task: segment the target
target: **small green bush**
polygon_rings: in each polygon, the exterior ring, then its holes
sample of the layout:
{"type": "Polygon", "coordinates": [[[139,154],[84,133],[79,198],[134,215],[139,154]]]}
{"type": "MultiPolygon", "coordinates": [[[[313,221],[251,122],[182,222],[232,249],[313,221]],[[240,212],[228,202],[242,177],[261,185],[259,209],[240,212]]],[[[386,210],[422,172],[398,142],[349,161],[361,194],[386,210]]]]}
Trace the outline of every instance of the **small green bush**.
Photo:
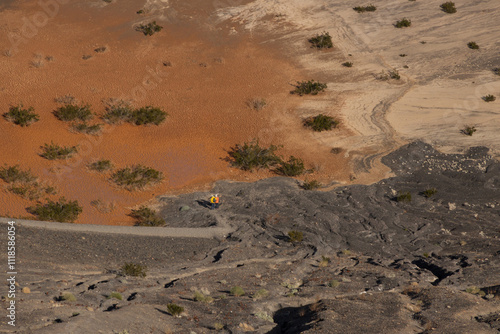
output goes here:
{"type": "Polygon", "coordinates": [[[400,57],[405,57],[408,55],[406,54],[399,54],[400,57]]]}
{"type": "Polygon", "coordinates": [[[324,32],[321,34],[319,34],[314,37],[310,38],[309,42],[313,45],[311,46],[319,49],[332,48],[333,46],[332,40],[331,37],[328,32],[324,32]]]}
{"type": "Polygon", "coordinates": [[[184,312],[184,308],[173,303],[169,303],[167,306],[167,309],[169,313],[173,316],[178,317],[184,312]]]}
{"type": "Polygon", "coordinates": [[[141,277],[146,277],[147,273],[147,267],[143,265],[139,264],[131,263],[125,263],[122,267],[121,269],[121,273],[126,276],[141,277]]]}
{"type": "Polygon", "coordinates": [[[281,158],[274,153],[280,147],[273,145],[267,148],[260,147],[258,141],[255,139],[249,143],[245,142],[243,145],[238,144],[228,151],[229,159],[232,165],[241,169],[244,170],[250,171],[256,168],[268,168],[281,162],[281,158]]]}
{"type": "Polygon", "coordinates": [[[98,124],[90,125],[84,122],[82,123],[76,123],[72,124],[72,129],[76,132],[93,135],[97,135],[101,133],[102,128],[103,124],[98,124]]]}
{"type": "Polygon", "coordinates": [[[475,286],[471,286],[465,290],[466,292],[472,294],[476,294],[482,297],[483,297],[487,294],[480,288],[475,286]]]}
{"type": "Polygon", "coordinates": [[[144,14],[144,10],[142,9],[140,10],[139,10],[135,13],[140,14],[144,14]]]}
{"type": "Polygon", "coordinates": [[[391,79],[400,80],[400,75],[398,71],[396,70],[391,70],[393,71],[389,71],[389,75],[391,79]]]}
{"type": "Polygon", "coordinates": [[[397,202],[411,202],[412,198],[411,193],[409,192],[399,192],[397,197],[396,198],[397,202]]]}
{"type": "Polygon", "coordinates": [[[63,197],[62,197],[56,202],[48,199],[46,204],[38,203],[36,206],[27,208],[29,212],[37,216],[39,220],[53,221],[60,222],[74,222],[82,212],[82,208],[76,200],[72,201],[68,201],[63,197]]]}
{"type": "Polygon", "coordinates": [[[454,2],[449,1],[440,5],[440,8],[445,12],[449,14],[456,13],[457,11],[454,2]]]}
{"type": "Polygon", "coordinates": [[[268,296],[269,294],[269,292],[265,289],[262,288],[262,289],[257,290],[252,296],[253,299],[258,300],[262,299],[268,296]]]}
{"type": "Polygon", "coordinates": [[[484,95],[483,100],[486,102],[492,102],[496,100],[496,97],[493,95],[489,94],[485,96],[484,95]]]}
{"type": "Polygon", "coordinates": [[[230,289],[230,294],[234,296],[243,296],[245,293],[242,287],[238,286],[235,286],[230,289]]]}
{"type": "Polygon", "coordinates": [[[247,101],[247,105],[252,109],[258,111],[262,110],[266,105],[267,104],[265,99],[261,98],[253,98],[247,101]]]}
{"type": "Polygon", "coordinates": [[[44,189],[38,182],[34,182],[30,183],[17,183],[8,187],[7,190],[25,199],[32,200],[36,200],[40,198],[44,189]]]}
{"type": "Polygon", "coordinates": [[[328,86],[324,83],[316,82],[313,80],[308,80],[310,81],[305,81],[299,82],[297,81],[295,90],[291,91],[292,94],[296,94],[300,96],[302,96],[306,94],[316,95],[320,92],[324,91],[327,87],[328,86]]]}
{"type": "Polygon", "coordinates": [[[330,130],[335,127],[340,123],[337,121],[333,118],[329,116],[321,114],[319,114],[319,115],[305,119],[304,124],[304,126],[309,127],[313,130],[317,132],[326,131],[330,130]]]}
{"type": "Polygon", "coordinates": [[[74,146],[70,147],[60,146],[51,142],[51,144],[45,144],[41,147],[42,151],[43,152],[39,155],[49,160],[53,160],[66,159],[70,157],[79,150],[76,148],[78,147],[74,146]]]}
{"type": "Polygon", "coordinates": [[[54,111],[54,115],[61,121],[76,121],[78,120],[83,122],[91,120],[93,118],[93,114],[90,109],[90,105],[83,105],[79,106],[74,104],[67,104],[61,107],[60,107],[54,111]]]}
{"type": "Polygon", "coordinates": [[[411,20],[407,19],[408,18],[404,18],[396,22],[394,26],[397,28],[410,27],[411,25],[411,20]]]}
{"type": "Polygon", "coordinates": [[[303,239],[303,232],[294,230],[292,230],[288,232],[289,241],[293,243],[298,243],[302,241],[303,239]]]}
{"type": "Polygon", "coordinates": [[[281,161],[279,166],[276,170],[277,173],[284,176],[297,176],[302,174],[305,172],[305,168],[304,163],[302,159],[291,156],[288,161],[281,161]]]}
{"type": "Polygon", "coordinates": [[[353,63],[351,62],[345,62],[341,64],[343,65],[341,66],[348,67],[352,67],[353,65],[353,63]]]}
{"type": "Polygon", "coordinates": [[[92,170],[99,172],[109,171],[109,170],[113,169],[113,165],[111,161],[109,160],[99,160],[89,164],[88,167],[91,171],[92,170]]]}
{"type": "Polygon", "coordinates": [[[476,42],[472,41],[468,43],[467,46],[471,49],[479,49],[479,46],[476,42]]]}
{"type": "Polygon", "coordinates": [[[149,106],[133,110],[128,121],[137,125],[142,125],[153,124],[158,125],[162,123],[167,118],[168,114],[160,108],[149,106]]]}
{"type": "Polygon", "coordinates": [[[203,293],[199,291],[195,291],[194,293],[193,300],[199,302],[207,303],[211,303],[213,302],[213,298],[210,296],[203,293]]]}
{"type": "Polygon", "coordinates": [[[120,300],[124,299],[123,298],[121,294],[122,293],[116,292],[111,292],[110,295],[107,296],[107,299],[111,299],[114,298],[120,300]]]}
{"type": "Polygon", "coordinates": [[[352,9],[359,13],[368,12],[372,12],[376,10],[376,8],[375,6],[370,4],[371,5],[365,6],[357,6],[352,9]]]}
{"type": "Polygon", "coordinates": [[[6,165],[0,168],[0,179],[4,180],[5,182],[10,183],[20,182],[27,183],[35,181],[37,178],[33,175],[32,175],[30,170],[24,170],[20,169],[19,165],[9,166],[6,165]]]}
{"type": "Polygon", "coordinates": [[[39,115],[34,112],[34,108],[32,107],[25,109],[21,103],[20,105],[16,106],[12,106],[9,108],[9,112],[3,114],[3,116],[6,120],[22,127],[26,127],[38,121],[39,121],[39,115]]]}
{"type": "Polygon", "coordinates": [[[426,198],[430,198],[431,197],[437,193],[437,189],[433,187],[431,188],[429,188],[424,191],[423,194],[426,198]]]}
{"type": "Polygon", "coordinates": [[[117,124],[129,121],[133,111],[130,102],[122,100],[116,99],[109,99],[105,101],[105,109],[106,111],[101,117],[104,121],[110,124],[117,124]]]}
{"type": "Polygon", "coordinates": [[[313,190],[321,187],[321,183],[316,180],[312,180],[310,181],[306,181],[302,184],[302,188],[305,190],[313,190]]]}
{"type": "Polygon", "coordinates": [[[148,226],[152,227],[159,226],[163,226],[166,224],[165,220],[161,217],[153,210],[144,206],[139,207],[141,208],[132,211],[130,216],[137,220],[135,226],[148,226]]]}
{"type": "Polygon", "coordinates": [[[136,27],[136,31],[142,32],[143,34],[147,36],[151,36],[157,32],[160,32],[163,28],[163,27],[157,24],[156,21],[154,21],[147,24],[141,24],[136,27]]]}
{"type": "Polygon", "coordinates": [[[72,293],[68,292],[64,292],[58,299],[60,301],[76,302],[76,298],[72,293]]]}
{"type": "Polygon", "coordinates": [[[471,136],[478,130],[473,126],[464,126],[466,127],[462,130],[460,131],[464,134],[470,136],[471,136]]]}
{"type": "Polygon", "coordinates": [[[339,286],[340,284],[341,283],[337,280],[332,280],[328,282],[328,286],[332,288],[335,288],[339,286]]]}
{"type": "Polygon", "coordinates": [[[111,175],[111,181],[120,186],[130,191],[138,189],[142,189],[147,186],[157,184],[163,180],[163,174],[160,172],[152,168],[139,165],[133,165],[135,166],[128,167],[118,170],[111,175]]]}

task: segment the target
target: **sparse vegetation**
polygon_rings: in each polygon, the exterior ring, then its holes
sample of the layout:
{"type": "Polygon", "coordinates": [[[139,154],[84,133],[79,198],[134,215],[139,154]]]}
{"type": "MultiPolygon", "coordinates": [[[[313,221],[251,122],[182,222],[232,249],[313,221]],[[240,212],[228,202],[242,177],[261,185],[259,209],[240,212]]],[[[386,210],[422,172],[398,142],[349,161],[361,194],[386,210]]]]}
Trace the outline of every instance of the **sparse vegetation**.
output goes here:
{"type": "Polygon", "coordinates": [[[111,179],[114,183],[130,191],[138,189],[142,189],[147,186],[156,184],[163,180],[163,174],[160,172],[152,168],[140,165],[133,165],[135,166],[128,167],[118,170],[112,174],[111,179]]]}
{"type": "Polygon", "coordinates": [[[311,46],[320,49],[332,48],[333,46],[332,40],[331,37],[328,32],[324,32],[321,34],[319,34],[309,39],[309,42],[313,45],[311,46]]]}
{"type": "Polygon", "coordinates": [[[37,179],[34,175],[32,175],[30,170],[24,170],[20,169],[19,165],[9,166],[6,165],[0,168],[0,179],[1,179],[8,183],[14,183],[18,182],[27,183],[33,182],[37,179]]]}
{"type": "Polygon", "coordinates": [[[495,68],[492,70],[495,75],[499,75],[500,77],[500,68],[495,68]]]}
{"type": "Polygon", "coordinates": [[[60,107],[54,111],[54,115],[61,121],[80,121],[84,122],[93,119],[93,114],[88,104],[79,106],[75,104],[67,104],[61,107],[60,107]]]}
{"type": "Polygon", "coordinates": [[[134,124],[138,125],[142,125],[153,124],[158,125],[162,123],[167,118],[168,114],[160,108],[151,106],[147,106],[142,108],[136,109],[132,111],[128,120],[127,121],[134,124]]]}
{"type": "Polygon", "coordinates": [[[376,10],[376,6],[375,6],[371,4],[367,6],[357,6],[352,9],[359,13],[368,12],[372,12],[376,10]]]}
{"type": "Polygon", "coordinates": [[[104,115],[102,115],[102,119],[106,122],[110,124],[118,124],[124,122],[129,121],[133,110],[130,102],[118,99],[109,99],[105,101],[105,109],[106,111],[104,115]]]}
{"type": "Polygon", "coordinates": [[[303,239],[303,232],[295,230],[292,230],[288,232],[288,237],[290,242],[295,243],[300,243],[303,239]]]}
{"type": "Polygon", "coordinates": [[[154,21],[147,24],[141,24],[136,27],[136,31],[142,32],[143,34],[147,36],[151,36],[156,33],[162,30],[164,28],[163,27],[157,24],[156,21],[154,21]]]}
{"type": "Polygon", "coordinates": [[[266,105],[267,104],[265,99],[261,98],[252,98],[247,101],[247,105],[252,109],[258,111],[262,110],[266,105]]]}
{"type": "Polygon", "coordinates": [[[329,281],[328,284],[329,287],[334,288],[338,287],[340,284],[340,282],[339,281],[334,279],[334,280],[329,281]]]}
{"type": "Polygon", "coordinates": [[[406,54],[399,54],[400,57],[405,57],[408,55],[406,54]]]}
{"type": "Polygon", "coordinates": [[[493,95],[489,94],[485,96],[484,95],[483,100],[486,102],[492,102],[496,100],[496,97],[493,95]]]}
{"type": "Polygon", "coordinates": [[[33,107],[25,108],[21,104],[17,106],[12,106],[9,108],[9,112],[3,114],[3,116],[6,120],[22,127],[26,127],[38,121],[39,121],[39,115],[35,113],[33,107]]]}
{"type": "Polygon", "coordinates": [[[396,22],[394,26],[397,28],[410,27],[411,25],[411,20],[407,19],[408,18],[404,18],[396,22]]]}
{"type": "Polygon", "coordinates": [[[316,95],[320,92],[324,91],[327,87],[328,86],[324,83],[317,82],[313,80],[308,80],[310,81],[306,81],[298,82],[296,84],[296,89],[291,92],[292,94],[296,94],[300,96],[302,96],[306,94],[316,95]]]}
{"type": "Polygon", "coordinates": [[[471,286],[465,290],[466,292],[472,294],[476,294],[480,296],[480,297],[484,297],[486,294],[485,292],[478,287],[476,286],[471,286]]]}
{"type": "Polygon", "coordinates": [[[242,287],[238,286],[235,286],[230,289],[230,293],[231,295],[239,297],[239,296],[243,296],[245,293],[242,287]]]}
{"type": "Polygon", "coordinates": [[[11,185],[7,188],[9,191],[26,199],[31,200],[36,200],[41,197],[43,193],[52,195],[56,193],[56,189],[51,186],[44,186],[38,182],[30,182],[26,183],[15,183],[11,185]]]}
{"type": "Polygon", "coordinates": [[[411,202],[412,198],[411,193],[409,192],[399,192],[396,198],[397,202],[411,202]]]}
{"type": "Polygon", "coordinates": [[[66,146],[60,146],[51,142],[51,144],[45,144],[41,147],[42,151],[43,152],[39,155],[49,160],[53,160],[66,159],[70,157],[75,153],[79,150],[78,149],[77,146],[68,147],[66,146]]]}
{"type": "Polygon", "coordinates": [[[317,189],[321,187],[321,183],[316,180],[312,180],[310,181],[306,181],[302,184],[302,188],[305,190],[312,190],[317,189]]]}
{"type": "Polygon", "coordinates": [[[71,293],[70,292],[66,292],[59,296],[58,301],[76,302],[76,297],[71,293]]]}
{"type": "Polygon", "coordinates": [[[349,62],[346,62],[342,63],[342,66],[347,67],[352,67],[353,65],[353,63],[348,61],[349,62]]]}
{"type": "Polygon", "coordinates": [[[302,159],[291,156],[288,161],[281,161],[279,166],[276,170],[277,173],[284,176],[297,176],[302,174],[305,172],[305,168],[304,163],[302,159]]]}
{"type": "Polygon", "coordinates": [[[81,123],[76,123],[72,124],[71,128],[76,132],[81,133],[92,135],[99,135],[101,132],[103,124],[98,124],[90,125],[85,122],[81,123]]]}
{"type": "Polygon", "coordinates": [[[449,1],[440,5],[440,8],[445,12],[449,14],[456,13],[457,11],[454,2],[449,1]]]}
{"type": "Polygon", "coordinates": [[[99,172],[109,171],[109,170],[113,169],[113,165],[111,161],[102,159],[91,163],[88,166],[89,169],[92,170],[99,172]]]}
{"type": "Polygon", "coordinates": [[[468,42],[467,45],[470,49],[477,49],[475,50],[479,49],[479,45],[476,42],[472,41],[470,42],[468,42]]]}
{"type": "Polygon", "coordinates": [[[114,298],[118,300],[122,300],[123,298],[121,294],[122,293],[116,292],[111,292],[107,297],[107,299],[111,299],[114,298]]]}
{"type": "Polygon", "coordinates": [[[98,211],[102,213],[109,213],[113,211],[114,211],[116,205],[114,201],[110,202],[106,202],[100,199],[95,199],[97,200],[92,200],[90,203],[90,205],[96,208],[97,210],[98,211]]]}
{"type": "Polygon", "coordinates": [[[329,264],[331,260],[329,257],[322,256],[322,257],[318,264],[319,267],[327,267],[329,264]]]}
{"type": "Polygon", "coordinates": [[[148,226],[152,227],[159,226],[164,226],[166,223],[164,219],[158,215],[158,213],[151,209],[145,206],[142,206],[138,209],[132,210],[130,216],[137,220],[135,226],[148,226]]]}
{"type": "Polygon", "coordinates": [[[211,303],[213,302],[213,298],[207,294],[204,294],[203,292],[196,290],[194,293],[193,300],[199,302],[207,303],[211,303]]]}
{"type": "Polygon", "coordinates": [[[340,123],[330,116],[319,114],[319,115],[305,119],[304,124],[304,126],[309,127],[313,130],[317,132],[326,131],[330,130],[335,127],[340,123]]]}
{"type": "Polygon", "coordinates": [[[184,308],[180,306],[173,303],[169,303],[167,306],[167,309],[170,314],[175,317],[179,317],[184,311],[184,308]]]}
{"type": "Polygon", "coordinates": [[[465,126],[465,128],[461,130],[462,133],[469,136],[471,136],[478,130],[474,127],[476,126],[465,126]]]}
{"type": "Polygon", "coordinates": [[[257,290],[252,296],[253,299],[255,300],[259,300],[264,298],[268,296],[269,294],[269,292],[265,289],[262,288],[262,289],[257,290]]]}
{"type": "Polygon", "coordinates": [[[93,50],[97,53],[103,53],[107,51],[107,47],[105,46],[101,46],[103,47],[99,47],[93,50]]]}
{"type": "Polygon", "coordinates": [[[400,80],[400,75],[398,71],[396,70],[391,70],[390,72],[389,70],[389,75],[391,79],[400,80]]]}
{"type": "Polygon", "coordinates": [[[433,196],[437,193],[437,189],[433,187],[431,188],[429,188],[424,191],[423,190],[423,195],[427,198],[429,198],[433,196]]]}
{"type": "Polygon", "coordinates": [[[58,97],[55,98],[54,101],[60,104],[69,105],[73,105],[77,103],[77,101],[75,97],[69,94],[66,94],[66,95],[58,97]]]}
{"type": "Polygon", "coordinates": [[[57,201],[47,200],[47,203],[45,204],[38,203],[36,206],[28,208],[29,212],[37,216],[39,220],[53,221],[60,222],[74,222],[82,212],[82,208],[76,200],[72,201],[67,201],[63,196],[57,201]]]}
{"type": "Polygon", "coordinates": [[[258,141],[254,139],[254,140],[248,143],[246,142],[242,145],[238,144],[227,152],[232,165],[241,169],[244,170],[250,171],[256,168],[268,168],[281,162],[281,158],[274,153],[280,147],[272,145],[267,148],[260,147],[258,141]]]}
{"type": "Polygon", "coordinates": [[[143,265],[139,264],[131,263],[125,263],[122,267],[121,269],[121,273],[126,276],[141,277],[146,277],[147,273],[147,267],[143,265]]]}

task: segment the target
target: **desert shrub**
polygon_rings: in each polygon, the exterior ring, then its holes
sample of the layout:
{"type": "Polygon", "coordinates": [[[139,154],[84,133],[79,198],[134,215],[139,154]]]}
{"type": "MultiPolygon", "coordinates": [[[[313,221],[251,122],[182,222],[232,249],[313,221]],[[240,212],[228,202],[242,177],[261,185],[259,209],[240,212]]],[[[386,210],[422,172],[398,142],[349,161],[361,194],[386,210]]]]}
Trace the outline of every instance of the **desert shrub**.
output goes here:
{"type": "Polygon", "coordinates": [[[290,242],[294,243],[298,243],[302,241],[303,239],[303,232],[294,230],[292,230],[288,232],[288,237],[290,242]]]}
{"type": "Polygon", "coordinates": [[[465,126],[465,128],[461,130],[462,133],[469,136],[471,136],[478,130],[474,127],[476,126],[465,126]]]}
{"type": "Polygon", "coordinates": [[[102,213],[108,213],[112,212],[115,208],[116,205],[114,201],[108,202],[106,202],[100,199],[95,199],[97,200],[92,200],[90,203],[90,205],[96,208],[97,210],[98,211],[102,213]]]}
{"type": "Polygon", "coordinates": [[[411,193],[409,192],[399,192],[397,197],[396,198],[397,202],[411,202],[412,198],[411,193]]]}
{"type": "Polygon", "coordinates": [[[232,165],[241,169],[249,171],[258,168],[268,168],[281,162],[281,158],[274,153],[280,147],[273,145],[267,148],[260,147],[258,141],[255,139],[248,143],[246,142],[242,145],[238,144],[236,145],[228,151],[229,159],[232,165]]]}
{"type": "Polygon", "coordinates": [[[368,12],[372,12],[376,10],[376,6],[369,4],[371,5],[365,6],[357,6],[352,9],[359,13],[368,12]]]}
{"type": "Polygon", "coordinates": [[[147,106],[142,108],[136,109],[132,111],[128,120],[129,122],[134,124],[139,125],[153,124],[158,125],[163,122],[166,118],[168,114],[164,111],[157,107],[147,106]]]}
{"type": "Polygon", "coordinates": [[[54,101],[60,104],[69,105],[73,105],[77,103],[77,101],[75,97],[69,94],[66,94],[66,95],[58,97],[55,98],[54,101]]]}
{"type": "Polygon", "coordinates": [[[88,167],[91,171],[92,170],[100,172],[108,171],[112,169],[113,169],[113,165],[111,161],[109,160],[99,160],[89,164],[88,167]]]}
{"type": "Polygon", "coordinates": [[[72,155],[78,151],[78,150],[76,146],[69,147],[65,146],[60,146],[51,142],[51,144],[45,144],[41,147],[42,151],[43,152],[39,155],[49,160],[67,159],[68,158],[72,155]]]}
{"type": "Polygon", "coordinates": [[[265,289],[262,288],[262,289],[257,290],[252,296],[253,299],[258,300],[262,299],[268,296],[269,294],[269,292],[265,289]]]}
{"type": "Polygon", "coordinates": [[[322,256],[322,257],[318,265],[320,267],[327,267],[330,263],[331,259],[328,257],[322,256]]]}
{"type": "Polygon", "coordinates": [[[24,170],[20,169],[19,165],[9,166],[6,165],[0,168],[0,179],[1,179],[8,183],[12,183],[19,182],[27,183],[35,181],[37,178],[33,175],[32,175],[30,170],[24,170]]]}
{"type": "Polygon", "coordinates": [[[163,27],[157,24],[156,21],[154,21],[147,24],[141,24],[136,27],[136,31],[142,32],[143,34],[147,36],[151,36],[157,32],[161,31],[163,28],[163,27]]]}
{"type": "Polygon", "coordinates": [[[449,1],[440,5],[440,8],[445,12],[450,14],[458,12],[457,11],[454,2],[449,1]]]}
{"type": "Polygon", "coordinates": [[[340,284],[341,283],[337,280],[332,280],[328,282],[328,286],[334,288],[338,287],[340,284]]]}
{"type": "Polygon", "coordinates": [[[476,42],[472,41],[468,43],[467,46],[471,49],[479,49],[479,46],[476,42]]]}
{"type": "Polygon", "coordinates": [[[152,226],[150,227],[159,226],[164,226],[166,223],[164,219],[159,216],[157,212],[145,206],[142,206],[138,209],[132,210],[130,216],[137,220],[135,226],[152,226]]]}
{"type": "Polygon", "coordinates": [[[345,62],[341,64],[343,65],[341,66],[348,67],[352,67],[353,65],[353,63],[351,62],[345,62]]]}
{"type": "Polygon", "coordinates": [[[239,286],[235,286],[230,289],[230,294],[234,296],[243,296],[245,293],[243,288],[239,286]]]}
{"type": "Polygon", "coordinates": [[[321,187],[321,183],[316,180],[312,180],[310,181],[306,181],[302,184],[302,188],[305,190],[313,190],[321,187]]]}
{"type": "Polygon", "coordinates": [[[173,316],[178,317],[184,312],[184,308],[180,306],[173,303],[169,303],[167,306],[167,309],[169,313],[173,316]]]}
{"type": "Polygon", "coordinates": [[[483,297],[487,294],[480,288],[475,286],[471,286],[465,290],[466,292],[472,294],[476,294],[482,297],[483,297]]]}
{"type": "Polygon", "coordinates": [[[404,18],[396,22],[394,26],[397,28],[410,27],[411,25],[411,20],[407,19],[408,18],[404,18]]]}
{"type": "Polygon", "coordinates": [[[63,301],[74,302],[76,301],[76,297],[71,293],[70,292],[66,292],[59,296],[58,301],[63,301]]]}
{"type": "Polygon", "coordinates": [[[489,94],[485,96],[484,95],[483,100],[486,102],[492,102],[496,100],[496,97],[493,95],[489,94]]]}
{"type": "Polygon", "coordinates": [[[135,13],[140,14],[144,14],[145,11],[142,9],[140,10],[139,10],[135,13]]]}
{"type": "Polygon", "coordinates": [[[131,263],[125,263],[122,267],[121,269],[121,273],[126,276],[141,277],[146,277],[147,273],[147,267],[143,265],[139,264],[131,263]]]}
{"type": "Polygon", "coordinates": [[[436,194],[437,193],[437,189],[435,188],[429,188],[423,191],[423,195],[427,198],[429,198],[436,194]]]}
{"type": "Polygon", "coordinates": [[[500,75],[500,68],[495,68],[492,70],[494,74],[499,75],[500,75]]]}
{"type": "Polygon", "coordinates": [[[114,183],[130,191],[137,189],[141,189],[149,185],[152,185],[161,182],[163,179],[163,174],[160,172],[152,168],[140,165],[133,165],[135,166],[128,167],[118,170],[112,174],[111,179],[114,183]]]}
{"type": "Polygon", "coordinates": [[[334,47],[333,46],[333,45],[331,37],[328,32],[324,32],[321,34],[319,34],[309,39],[309,42],[313,45],[311,46],[319,49],[330,48],[334,47]]]}
{"type": "Polygon", "coordinates": [[[324,83],[316,82],[313,80],[308,80],[310,81],[305,81],[299,82],[297,81],[295,90],[294,90],[290,93],[295,94],[299,94],[297,95],[302,96],[305,94],[317,95],[320,92],[324,91],[327,87],[328,86],[324,83]]]}
{"type": "Polygon", "coordinates": [[[105,101],[105,109],[106,111],[101,117],[104,121],[110,124],[116,124],[124,122],[129,121],[133,110],[131,106],[130,102],[118,99],[109,99],[105,101]]]}
{"type": "Polygon", "coordinates": [[[391,70],[393,71],[389,71],[389,76],[391,79],[400,80],[400,75],[398,71],[396,70],[391,70]]]}
{"type": "Polygon", "coordinates": [[[207,303],[211,303],[213,302],[213,298],[211,296],[207,295],[200,291],[195,291],[193,296],[193,300],[199,302],[207,303]]]}
{"type": "Polygon", "coordinates": [[[291,156],[288,161],[281,161],[277,169],[276,170],[277,173],[284,176],[297,176],[302,174],[305,172],[305,168],[304,163],[302,159],[291,156]]]}
{"type": "Polygon", "coordinates": [[[107,299],[111,299],[114,298],[120,300],[124,299],[123,298],[121,294],[122,293],[116,292],[111,292],[107,297],[107,299]]]}
{"type": "Polygon", "coordinates": [[[41,220],[53,221],[62,222],[74,222],[82,212],[82,208],[76,200],[72,201],[67,201],[63,196],[56,202],[48,199],[46,204],[38,203],[36,206],[28,208],[29,212],[35,215],[41,220]]]}
{"type": "Polygon", "coordinates": [[[29,183],[16,183],[12,185],[7,188],[8,190],[9,191],[25,199],[32,200],[36,200],[40,198],[44,189],[38,182],[33,182],[29,183]]]}
{"type": "Polygon", "coordinates": [[[16,106],[12,106],[9,108],[9,112],[3,114],[3,116],[6,120],[22,127],[27,127],[35,122],[39,121],[39,115],[34,112],[34,108],[32,107],[25,109],[21,103],[20,105],[16,106]]]}
{"type": "Polygon", "coordinates": [[[93,135],[97,135],[101,133],[102,128],[103,124],[98,124],[90,125],[84,122],[82,123],[76,123],[72,124],[72,129],[76,132],[93,135]]]}
{"type": "Polygon", "coordinates": [[[306,118],[303,125],[309,127],[313,130],[318,132],[331,130],[331,129],[336,127],[338,125],[338,121],[337,121],[333,118],[329,116],[321,114],[319,114],[318,116],[306,118]]]}
{"type": "Polygon", "coordinates": [[[266,105],[267,104],[264,98],[253,98],[247,101],[247,105],[252,109],[258,111],[262,110],[266,105]]]}
{"type": "Polygon", "coordinates": [[[97,53],[103,53],[107,51],[107,47],[105,46],[101,46],[103,47],[99,47],[93,50],[97,53]]]}
{"type": "Polygon", "coordinates": [[[399,54],[400,57],[405,57],[408,55],[406,54],[399,54]]]}
{"type": "Polygon", "coordinates": [[[83,122],[93,119],[93,114],[88,104],[79,106],[75,104],[67,104],[63,106],[58,108],[54,111],[54,115],[61,121],[76,121],[78,120],[83,122]]]}

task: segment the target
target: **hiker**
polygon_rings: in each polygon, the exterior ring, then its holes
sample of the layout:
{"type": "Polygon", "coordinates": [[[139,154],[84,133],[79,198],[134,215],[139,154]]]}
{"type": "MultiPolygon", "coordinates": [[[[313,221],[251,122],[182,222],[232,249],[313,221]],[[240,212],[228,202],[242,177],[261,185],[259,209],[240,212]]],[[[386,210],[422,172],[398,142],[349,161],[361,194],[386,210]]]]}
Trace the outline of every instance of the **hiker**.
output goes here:
{"type": "Polygon", "coordinates": [[[220,199],[218,194],[214,195],[212,195],[210,199],[211,206],[211,210],[216,209],[220,206],[219,205],[220,199]]]}

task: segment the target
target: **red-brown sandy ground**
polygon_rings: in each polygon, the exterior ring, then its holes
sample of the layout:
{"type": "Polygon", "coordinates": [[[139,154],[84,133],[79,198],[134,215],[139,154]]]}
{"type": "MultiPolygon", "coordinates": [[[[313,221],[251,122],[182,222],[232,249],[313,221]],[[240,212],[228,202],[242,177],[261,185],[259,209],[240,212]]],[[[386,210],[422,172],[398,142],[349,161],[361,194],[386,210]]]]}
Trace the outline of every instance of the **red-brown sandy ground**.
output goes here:
{"type": "MultiPolygon", "coordinates": [[[[136,15],[142,4],[137,1],[119,1],[103,7],[102,2],[74,1],[60,5],[58,13],[16,47],[12,47],[8,33],[22,33],[24,18],[30,19],[42,10],[36,1],[19,1],[3,8],[0,14],[1,26],[0,43],[11,54],[0,55],[0,74],[3,79],[0,88],[0,110],[2,114],[12,105],[33,106],[41,120],[24,129],[0,118],[0,163],[10,166],[17,164],[55,186],[59,193],[48,198],[77,200],[84,209],[77,223],[131,225],[130,209],[161,194],[206,189],[216,180],[225,179],[250,181],[275,175],[267,171],[243,172],[231,167],[225,159],[230,147],[258,137],[262,145],[276,144],[284,146],[279,153],[286,157],[292,155],[303,158],[308,168],[315,167],[316,171],[306,178],[325,182],[348,179],[347,157],[330,153],[331,147],[319,145],[309,130],[305,129],[294,109],[303,98],[289,94],[295,80],[310,79],[291,58],[272,43],[261,43],[264,37],[244,33],[230,34],[232,26],[207,24],[209,7],[176,4],[177,19],[157,20],[165,28],[151,37],[134,30],[133,24],[141,21],[148,22],[147,15],[136,15]],[[70,132],[68,124],[55,118],[53,111],[60,105],[53,99],[67,94],[74,95],[81,103],[89,103],[96,114],[104,113],[103,99],[112,98],[132,99],[136,107],[151,105],[160,107],[170,115],[160,126],[105,125],[102,136],[92,136],[70,132]],[[138,163],[164,172],[165,182],[143,191],[129,191],[118,188],[109,182],[109,174],[90,172],[86,166],[97,159],[110,159],[117,169],[138,163]],[[51,142],[67,146],[79,145],[79,154],[66,161],[49,161],[39,156],[43,144],[51,142]],[[116,204],[112,213],[101,213],[89,204],[96,199],[116,204]],[[262,111],[251,110],[245,102],[252,97],[265,98],[268,104],[262,111]],[[36,69],[30,62],[42,58],[44,65],[36,69]],[[106,45],[107,52],[98,53],[93,50],[106,45]],[[83,60],[82,55],[92,55],[91,59],[83,60]],[[173,66],[163,66],[168,60],[173,66]]],[[[9,193],[3,180],[0,195],[0,216],[28,217],[26,208],[37,203],[9,193]]],[[[92,123],[103,123],[97,116],[92,123]]],[[[335,111],[338,106],[333,105],[328,112],[335,111]]]]}

